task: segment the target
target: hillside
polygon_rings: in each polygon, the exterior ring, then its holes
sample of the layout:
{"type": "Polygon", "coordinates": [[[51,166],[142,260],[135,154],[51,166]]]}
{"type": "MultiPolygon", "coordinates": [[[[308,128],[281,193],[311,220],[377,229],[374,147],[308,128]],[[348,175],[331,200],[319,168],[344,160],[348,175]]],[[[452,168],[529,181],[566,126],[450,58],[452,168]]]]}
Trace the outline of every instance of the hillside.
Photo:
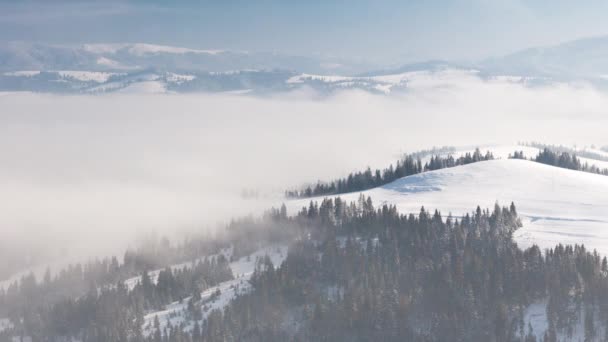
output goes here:
{"type": "MultiPolygon", "coordinates": [[[[289,202],[291,208],[271,209],[260,219],[237,220],[226,227],[231,245],[222,244],[191,261],[146,268],[139,272],[124,266],[142,258],[131,254],[122,265],[116,260],[99,262],[99,266],[86,266],[81,285],[99,281],[102,287],[88,292],[77,289],[67,297],[53,298],[70,273],[81,274],[84,266],[72,267],[53,280],[49,277],[39,284],[32,275],[0,297],[0,303],[6,303],[2,336],[13,336],[24,328],[33,336],[83,337],[93,333],[102,336],[99,340],[118,340],[117,334],[133,334],[136,341],[183,341],[182,336],[195,340],[224,341],[235,335],[235,340],[351,340],[352,334],[369,334],[371,340],[421,340],[424,335],[447,341],[446,336],[458,336],[453,340],[528,340],[554,336],[560,340],[587,339],[605,335],[605,307],[600,305],[608,292],[608,261],[581,248],[558,247],[544,254],[537,248],[519,249],[534,242],[549,248],[556,243],[585,243],[588,247],[601,249],[607,199],[608,177],[564,169],[520,159],[496,159],[415,174],[362,193],[375,201],[359,200],[360,193],[345,194],[342,201],[326,201],[306,208],[308,199],[289,202]],[[474,211],[477,205],[490,208],[458,222],[444,218],[448,211],[457,216],[474,211]],[[87,317],[108,317],[103,331],[95,332],[96,320],[87,317]],[[49,303],[45,306],[27,307],[25,299],[49,303]],[[45,317],[41,326],[31,325],[28,317],[45,317]],[[495,200],[507,205],[513,199],[517,206],[494,207],[495,200]],[[444,212],[443,218],[433,213],[435,207],[444,212]],[[12,312],[23,312],[23,321],[12,312]],[[426,213],[420,211],[421,204],[429,208],[426,213]],[[131,276],[123,281],[120,273],[131,276]]],[[[207,237],[193,245],[198,247],[207,237]]]]}
{"type": "MultiPolygon", "coordinates": [[[[544,165],[530,161],[509,159],[499,159],[428,172],[403,178],[381,187],[362,192],[366,196],[370,196],[376,205],[384,203],[395,204],[400,212],[409,213],[418,213],[421,206],[440,209],[443,215],[451,214],[458,216],[465,214],[478,205],[484,208],[492,208],[496,202],[506,205],[512,201],[516,203],[518,211],[524,222],[524,227],[516,232],[515,239],[523,248],[537,243],[541,248],[552,247],[559,243],[570,244],[584,244],[591,249],[596,249],[603,254],[608,254],[608,245],[604,244],[608,237],[608,177],[544,165]]],[[[290,202],[290,208],[295,210],[307,204],[310,200],[304,199],[290,202]]],[[[361,193],[351,193],[340,196],[348,201],[356,200],[361,193]]]]}

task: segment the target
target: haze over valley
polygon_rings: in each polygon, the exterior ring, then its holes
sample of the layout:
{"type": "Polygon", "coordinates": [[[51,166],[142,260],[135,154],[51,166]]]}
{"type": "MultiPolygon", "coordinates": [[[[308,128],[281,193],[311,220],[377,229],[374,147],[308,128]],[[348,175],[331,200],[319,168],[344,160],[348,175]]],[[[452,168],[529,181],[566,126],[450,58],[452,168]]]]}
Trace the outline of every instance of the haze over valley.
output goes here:
{"type": "Polygon", "coordinates": [[[80,342],[309,341],[605,341],[608,334],[608,58],[608,28],[599,13],[608,8],[600,2],[578,7],[568,3],[449,1],[432,4],[343,2],[279,3],[170,3],[114,0],[106,4],[78,1],[0,3],[0,332],[0,341],[80,342]]]}

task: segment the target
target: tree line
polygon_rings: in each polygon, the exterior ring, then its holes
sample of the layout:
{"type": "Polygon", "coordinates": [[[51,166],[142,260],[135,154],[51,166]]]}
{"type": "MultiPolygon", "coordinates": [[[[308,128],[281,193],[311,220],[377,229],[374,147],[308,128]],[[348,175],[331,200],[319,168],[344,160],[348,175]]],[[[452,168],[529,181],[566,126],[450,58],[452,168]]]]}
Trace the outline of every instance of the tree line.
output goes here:
{"type": "MultiPolygon", "coordinates": [[[[608,168],[600,168],[595,165],[591,165],[587,162],[583,163],[581,161],[575,154],[563,151],[561,152],[552,150],[549,148],[545,147],[534,157],[530,160],[544,164],[558,167],[568,169],[603,175],[608,176],[608,168]]],[[[509,154],[509,158],[514,159],[522,159],[527,160],[527,159],[522,150],[509,154]]]]}
{"type": "Polygon", "coordinates": [[[340,194],[367,190],[373,188],[387,184],[403,177],[417,174],[424,172],[468,164],[476,162],[494,159],[492,153],[487,151],[484,155],[477,147],[473,153],[468,152],[460,157],[454,158],[451,153],[446,156],[438,155],[431,155],[430,160],[423,164],[419,154],[406,154],[401,159],[396,162],[395,166],[391,165],[383,170],[377,169],[373,171],[369,167],[364,171],[353,172],[343,178],[327,182],[320,181],[313,185],[297,190],[289,190],[284,193],[287,198],[306,198],[340,194]]]}

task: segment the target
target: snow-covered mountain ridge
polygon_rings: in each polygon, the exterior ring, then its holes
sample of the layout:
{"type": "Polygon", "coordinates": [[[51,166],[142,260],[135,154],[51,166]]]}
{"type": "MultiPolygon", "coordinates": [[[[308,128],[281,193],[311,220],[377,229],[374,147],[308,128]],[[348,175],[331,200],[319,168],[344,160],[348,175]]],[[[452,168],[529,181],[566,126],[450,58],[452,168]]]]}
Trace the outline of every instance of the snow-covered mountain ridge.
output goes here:
{"type": "Polygon", "coordinates": [[[130,91],[181,92],[242,92],[267,93],[309,87],[325,93],[348,89],[358,89],[380,94],[386,94],[408,90],[413,84],[466,82],[468,77],[475,77],[484,81],[514,83],[530,86],[584,81],[601,87],[608,87],[608,65],[603,61],[608,60],[608,38],[601,37],[571,42],[551,47],[530,49],[503,56],[465,63],[444,61],[428,61],[387,68],[355,60],[315,55],[311,57],[289,55],[277,53],[208,49],[139,43],[86,44],[69,46],[31,43],[10,43],[0,49],[0,91],[24,91],[68,93],[94,93],[119,91],[132,85],[133,79],[144,73],[151,73],[162,79],[154,84],[135,85],[130,91]],[[178,83],[171,81],[167,74],[189,75],[178,83]]]}

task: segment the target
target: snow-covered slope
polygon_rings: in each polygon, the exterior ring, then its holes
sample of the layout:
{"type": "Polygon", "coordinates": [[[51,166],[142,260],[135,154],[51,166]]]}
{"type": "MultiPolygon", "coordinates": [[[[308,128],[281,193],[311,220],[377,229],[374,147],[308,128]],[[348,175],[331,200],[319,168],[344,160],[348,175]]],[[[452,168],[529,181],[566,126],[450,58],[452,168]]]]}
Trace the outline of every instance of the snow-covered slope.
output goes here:
{"type": "MultiPolygon", "coordinates": [[[[223,282],[206,290],[201,293],[202,303],[201,311],[203,320],[215,309],[223,309],[236,295],[246,293],[252,288],[249,282],[254,271],[256,262],[260,257],[269,256],[274,266],[279,267],[287,256],[287,246],[272,246],[261,249],[250,255],[230,263],[230,267],[234,276],[233,280],[223,282]]],[[[190,296],[179,302],[175,302],[165,307],[164,310],[148,313],[144,318],[143,331],[148,335],[154,332],[154,320],[158,319],[161,330],[165,328],[169,323],[174,326],[182,323],[186,323],[187,329],[191,329],[195,322],[188,320],[186,311],[190,296]]]]}
{"type": "MultiPolygon", "coordinates": [[[[532,333],[536,336],[537,341],[543,341],[544,333],[549,329],[549,323],[547,315],[547,300],[542,300],[531,304],[525,308],[523,320],[524,322],[524,327],[532,326],[532,333]]],[[[559,330],[556,332],[558,341],[586,341],[585,336],[585,306],[581,306],[578,310],[573,310],[574,322],[570,336],[569,337],[567,331],[559,330]]],[[[594,315],[594,325],[597,330],[597,336],[605,336],[604,322],[598,316],[600,315],[594,315]]],[[[600,340],[591,340],[595,342],[600,340]]]]}
{"type": "MultiPolygon", "coordinates": [[[[478,204],[483,208],[492,208],[496,202],[505,205],[515,202],[525,226],[515,233],[515,240],[523,247],[537,244],[544,248],[552,247],[559,243],[576,244],[584,244],[591,249],[596,249],[603,254],[608,255],[608,177],[604,176],[554,167],[530,161],[521,160],[499,159],[429,172],[402,178],[385,186],[362,192],[366,196],[370,195],[375,204],[395,204],[402,213],[418,213],[422,205],[428,209],[439,209],[444,216],[449,213],[458,216],[471,212],[478,204]]],[[[292,201],[289,207],[295,211],[308,203],[309,199],[292,201]]],[[[350,201],[358,199],[359,193],[343,194],[341,197],[350,201]]]]}
{"type": "Polygon", "coordinates": [[[479,72],[475,70],[460,69],[456,69],[446,67],[436,70],[419,70],[400,73],[352,77],[333,75],[322,75],[302,74],[289,78],[286,82],[291,85],[306,84],[317,89],[320,85],[337,89],[344,88],[358,88],[388,94],[395,90],[403,89],[410,85],[414,86],[417,88],[432,87],[453,82],[462,82],[475,75],[479,72]]]}
{"type": "MultiPolygon", "coordinates": [[[[176,92],[216,92],[252,90],[256,92],[277,92],[305,88],[314,89],[323,95],[346,89],[357,89],[379,94],[391,94],[399,91],[429,89],[477,83],[482,81],[477,71],[468,69],[456,69],[448,67],[438,69],[409,71],[400,73],[363,76],[351,76],[302,73],[296,70],[252,68],[215,71],[208,71],[193,67],[159,66],[155,63],[142,63],[143,67],[125,67],[123,62],[119,62],[107,57],[100,57],[103,65],[102,71],[94,71],[94,67],[64,70],[58,69],[22,69],[6,71],[0,74],[0,90],[11,91],[72,92],[107,92],[125,89],[140,92],[162,92],[166,90],[176,92]],[[138,79],[154,74],[155,79],[142,81],[138,79]]],[[[494,80],[493,82],[513,83],[518,81],[504,80],[494,80]]],[[[168,59],[176,58],[172,54],[168,59]]]]}
{"type": "MultiPolygon", "coordinates": [[[[217,254],[208,255],[195,260],[177,264],[171,265],[169,266],[172,271],[176,271],[185,269],[189,269],[195,266],[199,262],[203,262],[207,260],[212,260],[217,258],[221,255],[225,257],[228,261],[232,254],[232,247],[222,250],[217,254]]],[[[129,278],[124,281],[124,285],[130,290],[131,290],[137,285],[141,282],[142,276],[140,275],[133,277],[129,278]]],[[[165,268],[148,271],[148,275],[151,281],[156,284],[158,280],[158,277],[161,271],[165,269],[165,268]]]]}
{"type": "Polygon", "coordinates": [[[0,333],[4,331],[5,330],[10,329],[14,326],[13,325],[9,319],[5,318],[0,318],[0,333]]]}

